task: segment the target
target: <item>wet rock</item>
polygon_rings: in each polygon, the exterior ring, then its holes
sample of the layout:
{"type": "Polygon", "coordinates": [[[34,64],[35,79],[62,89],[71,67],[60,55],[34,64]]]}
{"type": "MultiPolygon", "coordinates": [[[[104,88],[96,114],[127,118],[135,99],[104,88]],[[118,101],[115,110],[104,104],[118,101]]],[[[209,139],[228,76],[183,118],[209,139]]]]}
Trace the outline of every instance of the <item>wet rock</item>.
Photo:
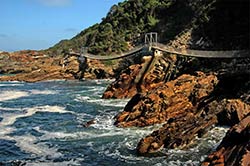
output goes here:
{"type": "Polygon", "coordinates": [[[147,155],[151,153],[155,153],[157,151],[163,146],[166,148],[170,148],[183,147],[191,143],[195,136],[201,137],[211,128],[215,125],[224,123],[226,119],[230,124],[236,124],[245,117],[250,114],[250,105],[247,104],[237,99],[231,100],[225,99],[221,101],[214,101],[209,103],[201,109],[197,109],[197,107],[194,107],[188,110],[185,110],[185,112],[175,116],[168,120],[160,129],[155,131],[151,134],[145,138],[140,141],[137,147],[138,154],[143,155],[147,155]],[[230,119],[236,119],[233,121],[228,121],[230,119]],[[220,118],[224,116],[224,119],[220,118]],[[233,106],[237,105],[237,107],[233,106]]]}
{"type": "Polygon", "coordinates": [[[139,142],[137,147],[137,151],[139,155],[145,155],[156,152],[156,151],[160,150],[160,146],[168,149],[171,148],[183,147],[189,144],[197,135],[201,136],[209,130],[213,125],[217,123],[217,119],[214,115],[215,111],[213,105],[210,106],[203,110],[197,110],[195,107],[185,110],[185,113],[178,114],[167,121],[162,127],[143,139],[139,142]]]}
{"type": "Polygon", "coordinates": [[[232,124],[236,124],[245,117],[250,114],[250,105],[248,105],[239,100],[225,100],[219,101],[214,101],[208,104],[201,109],[198,109],[195,107],[185,111],[184,113],[177,115],[168,120],[166,124],[163,125],[160,129],[155,131],[151,134],[145,138],[140,141],[137,147],[137,150],[140,155],[146,155],[149,153],[153,153],[159,150],[163,146],[166,148],[173,148],[186,146],[187,144],[191,143],[195,136],[201,137],[204,134],[211,128],[215,125],[220,124],[226,120],[232,124]],[[225,116],[225,119],[222,119],[220,118],[225,116]],[[231,121],[229,121],[230,119],[235,119],[231,121]]]}
{"type": "Polygon", "coordinates": [[[86,127],[84,128],[91,126],[89,125],[95,124],[95,120],[91,120],[89,121],[84,124],[83,123],[83,127],[86,127]]]}
{"type": "Polygon", "coordinates": [[[224,99],[219,103],[219,107],[220,107],[222,111],[217,115],[218,119],[220,125],[227,125],[231,126],[238,123],[249,114],[250,110],[250,105],[245,103],[239,99],[224,99]]]}
{"type": "Polygon", "coordinates": [[[246,116],[241,122],[232,127],[227,133],[225,137],[222,141],[220,145],[217,147],[216,152],[214,152],[208,156],[202,164],[202,166],[213,166],[217,165],[226,166],[236,166],[234,165],[243,166],[249,166],[250,164],[250,115],[246,116]]]}
{"type": "Polygon", "coordinates": [[[231,125],[237,124],[237,123],[248,115],[250,115],[250,105],[246,104],[241,101],[236,99],[234,100],[225,100],[219,101],[214,101],[208,104],[201,109],[196,109],[198,108],[193,107],[193,109],[187,110],[183,113],[176,116],[168,120],[166,124],[163,125],[160,129],[155,131],[151,134],[145,138],[140,141],[137,147],[137,150],[140,155],[147,155],[155,152],[159,150],[159,147],[172,148],[181,147],[185,146],[191,142],[197,136],[201,137],[203,135],[213,126],[219,124],[223,124],[225,121],[230,122],[231,125]],[[156,144],[159,146],[154,146],[156,144]],[[224,117],[223,119],[220,117],[224,117]]]}

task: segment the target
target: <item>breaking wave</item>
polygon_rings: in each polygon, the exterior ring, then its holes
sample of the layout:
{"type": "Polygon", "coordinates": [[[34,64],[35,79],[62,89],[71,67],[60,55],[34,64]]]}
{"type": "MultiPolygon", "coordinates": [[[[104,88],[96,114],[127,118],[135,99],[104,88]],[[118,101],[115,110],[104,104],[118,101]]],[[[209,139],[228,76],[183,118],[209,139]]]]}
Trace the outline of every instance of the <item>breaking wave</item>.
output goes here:
{"type": "Polygon", "coordinates": [[[29,96],[29,93],[24,91],[19,91],[11,90],[9,91],[4,91],[0,93],[0,101],[4,101],[16,99],[23,97],[29,96]]]}

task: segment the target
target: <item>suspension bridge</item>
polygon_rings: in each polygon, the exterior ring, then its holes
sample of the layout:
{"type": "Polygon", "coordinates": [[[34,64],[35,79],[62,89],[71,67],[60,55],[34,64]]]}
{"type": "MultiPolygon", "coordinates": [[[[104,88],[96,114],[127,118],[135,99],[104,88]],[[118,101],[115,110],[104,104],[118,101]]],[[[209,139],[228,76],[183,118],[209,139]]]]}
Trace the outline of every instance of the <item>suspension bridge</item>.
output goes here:
{"type": "Polygon", "coordinates": [[[166,53],[174,54],[191,57],[206,58],[249,58],[250,56],[250,50],[241,50],[221,51],[210,51],[198,50],[186,49],[170,48],[170,47],[160,43],[157,40],[157,33],[153,32],[145,34],[145,37],[144,44],[136,47],[123,53],[112,55],[104,55],[106,56],[101,55],[97,55],[91,54],[86,51],[82,51],[84,52],[82,53],[69,52],[70,55],[82,56],[90,59],[103,60],[109,60],[120,59],[126,57],[133,56],[139,54],[151,55],[154,54],[154,51],[160,51],[166,53]]]}
{"type": "MultiPolygon", "coordinates": [[[[210,51],[198,50],[186,49],[170,48],[170,47],[160,43],[158,41],[156,32],[146,33],[144,40],[144,44],[138,46],[126,52],[118,54],[102,56],[103,55],[94,55],[89,53],[85,50],[80,53],[76,53],[72,51],[68,53],[71,56],[76,56],[82,59],[84,59],[84,63],[86,63],[88,59],[93,59],[105,61],[106,60],[112,60],[135,56],[142,55],[143,59],[143,65],[138,75],[135,79],[135,83],[139,84],[144,80],[145,76],[155,65],[160,58],[161,57],[167,56],[175,54],[182,57],[189,57],[217,59],[247,59],[248,62],[250,58],[250,50],[241,50],[219,51],[210,51]]],[[[174,63],[170,62],[166,62],[166,69],[164,70],[166,74],[164,81],[169,81],[170,77],[176,70],[177,66],[181,63],[186,63],[178,61],[174,63]]],[[[240,72],[244,71],[250,72],[250,63],[246,63],[242,64],[239,68],[240,72]]]]}

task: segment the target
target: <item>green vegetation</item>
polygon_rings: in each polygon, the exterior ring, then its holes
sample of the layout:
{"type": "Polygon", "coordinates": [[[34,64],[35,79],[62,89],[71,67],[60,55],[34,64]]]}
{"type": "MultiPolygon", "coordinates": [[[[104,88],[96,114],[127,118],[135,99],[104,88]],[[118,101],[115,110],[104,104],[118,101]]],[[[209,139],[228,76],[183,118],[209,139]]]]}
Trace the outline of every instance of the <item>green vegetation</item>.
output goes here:
{"type": "Polygon", "coordinates": [[[47,50],[50,55],[58,55],[67,50],[71,48],[76,51],[80,51],[82,46],[89,47],[89,52],[95,54],[101,54],[105,55],[107,53],[124,51],[128,49],[129,45],[136,45],[141,42],[144,33],[152,31],[158,31],[160,26],[164,22],[168,19],[174,19],[175,14],[168,14],[167,10],[174,11],[174,8],[178,7],[179,3],[185,6],[186,4],[181,1],[175,0],[130,0],[119,3],[118,5],[113,5],[107,15],[100,24],[96,24],[84,30],[70,40],[63,40],[54,46],[47,50]]]}
{"type": "MultiPolygon", "coordinates": [[[[228,34],[241,35],[235,31],[235,28],[240,28],[241,32],[249,35],[249,8],[249,0],[241,0],[237,1],[233,0],[207,0],[203,1],[193,0],[127,0],[111,7],[111,8],[107,15],[100,24],[96,24],[84,30],[70,40],[63,40],[54,46],[45,51],[52,56],[60,55],[69,49],[79,52],[82,47],[88,47],[88,51],[93,54],[101,54],[103,55],[115,52],[117,53],[128,50],[130,46],[135,46],[142,42],[145,33],[150,32],[158,32],[158,37],[162,43],[166,43],[174,38],[182,32],[191,28],[197,28],[196,34],[206,35],[214,42],[216,42],[220,35],[219,33],[225,32],[227,27],[234,27],[229,30],[226,36],[221,36],[227,39],[233,44],[235,40],[230,40],[233,38],[228,34]],[[227,19],[223,18],[223,14],[218,16],[218,13],[227,14],[227,19]],[[238,19],[237,24],[232,23],[238,19]],[[220,29],[217,25],[224,26],[220,29]],[[238,9],[237,4],[241,5],[238,9]],[[241,23],[245,24],[242,28],[241,23]],[[235,10],[235,12],[230,10],[235,10]]],[[[249,45],[249,41],[248,38],[243,40],[249,45]]]]}

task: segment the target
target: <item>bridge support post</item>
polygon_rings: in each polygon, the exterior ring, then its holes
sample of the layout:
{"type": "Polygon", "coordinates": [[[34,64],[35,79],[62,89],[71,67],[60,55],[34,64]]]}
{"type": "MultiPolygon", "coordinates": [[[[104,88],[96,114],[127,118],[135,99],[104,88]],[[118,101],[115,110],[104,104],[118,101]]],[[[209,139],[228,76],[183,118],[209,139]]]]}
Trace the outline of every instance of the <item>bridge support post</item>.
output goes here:
{"type": "Polygon", "coordinates": [[[137,92],[140,93],[142,91],[142,87],[140,86],[144,83],[144,79],[145,79],[147,74],[152,70],[155,64],[162,55],[162,52],[158,50],[154,50],[152,56],[144,56],[143,59],[144,64],[142,68],[139,73],[135,79],[135,83],[137,88],[137,92]]]}
{"type": "Polygon", "coordinates": [[[79,66],[79,70],[80,74],[79,79],[83,79],[87,68],[88,68],[88,59],[86,57],[82,56],[78,57],[79,66]]]}
{"type": "Polygon", "coordinates": [[[158,34],[155,32],[149,32],[151,33],[146,33],[145,35],[144,44],[152,45],[153,43],[157,43],[158,41],[158,34]]]}
{"type": "Polygon", "coordinates": [[[139,84],[140,81],[141,83],[141,80],[147,69],[152,60],[153,57],[151,56],[143,56],[142,59],[143,65],[139,73],[136,77],[134,82],[137,84],[139,84]]]}

